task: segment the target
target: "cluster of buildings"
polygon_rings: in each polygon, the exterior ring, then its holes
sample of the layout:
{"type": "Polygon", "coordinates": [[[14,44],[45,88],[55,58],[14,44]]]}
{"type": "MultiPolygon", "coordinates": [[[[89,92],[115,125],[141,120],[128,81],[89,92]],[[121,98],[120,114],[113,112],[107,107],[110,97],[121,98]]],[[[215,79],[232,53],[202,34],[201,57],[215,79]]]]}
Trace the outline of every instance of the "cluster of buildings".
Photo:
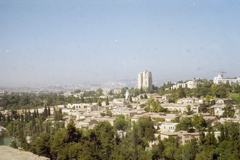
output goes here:
{"type": "MultiPolygon", "coordinates": [[[[136,122],[138,118],[143,116],[147,116],[151,117],[152,121],[154,122],[154,126],[157,131],[155,135],[156,137],[160,136],[162,140],[165,138],[173,137],[177,138],[180,144],[184,144],[194,139],[198,141],[200,136],[199,132],[190,133],[186,131],[180,131],[176,132],[176,127],[178,123],[175,122],[176,118],[180,119],[186,117],[192,118],[194,114],[203,115],[204,120],[209,121],[213,126],[216,121],[222,123],[225,121],[232,121],[239,122],[240,117],[239,114],[240,112],[235,105],[234,108],[236,112],[234,118],[216,118],[222,115],[227,104],[232,104],[234,100],[230,99],[214,99],[216,104],[208,108],[212,110],[212,113],[202,113],[203,105],[205,98],[188,97],[186,98],[178,99],[176,103],[169,103],[169,100],[173,98],[172,94],[159,95],[155,93],[153,94],[146,94],[147,98],[152,98],[159,101],[161,106],[169,111],[168,113],[164,113],[146,112],[142,106],[142,105],[146,105],[148,99],[142,99],[143,95],[139,95],[135,97],[131,97],[133,102],[130,103],[128,100],[128,93],[127,91],[124,98],[119,98],[112,100],[108,106],[104,102],[100,108],[97,104],[69,104],[65,106],[57,106],[65,113],[69,116],[66,122],[67,124],[70,119],[73,115],[75,119],[76,126],[80,128],[93,128],[99,121],[103,121],[108,120],[113,126],[116,116],[121,114],[125,116],[130,117],[131,122],[136,122]],[[189,112],[189,109],[193,115],[186,115],[185,113],[189,112]],[[127,101],[128,107],[126,104],[127,101]],[[157,120],[161,119],[162,121],[157,120]],[[111,113],[109,116],[109,112],[111,113]]],[[[146,70],[139,73],[138,76],[138,88],[152,89],[152,73],[146,70]]],[[[180,86],[184,88],[196,88],[199,82],[198,79],[194,79],[184,82],[186,83],[177,83],[171,87],[174,89],[178,89],[180,86]]],[[[238,83],[238,79],[223,79],[223,75],[214,78],[214,83],[218,84],[222,83],[226,83],[227,81],[232,80],[230,83],[238,83]]],[[[115,94],[121,93],[121,88],[117,88],[113,90],[115,94]]],[[[216,138],[219,136],[220,132],[214,132],[216,138]]],[[[124,131],[119,131],[122,137],[125,135],[124,131]]],[[[149,142],[150,146],[158,142],[149,142]]]]}
{"type": "MultiPolygon", "coordinates": [[[[142,95],[137,96],[133,98],[133,102],[129,102],[127,98],[118,98],[114,99],[107,104],[104,101],[100,107],[97,103],[85,103],[73,104],[61,105],[55,106],[55,109],[61,109],[64,116],[66,126],[72,118],[73,119],[77,128],[87,129],[88,128],[92,128],[96,125],[101,121],[109,121],[112,126],[118,114],[119,115],[123,115],[131,120],[132,123],[138,121],[139,117],[146,116],[151,117],[155,128],[157,132],[155,135],[156,139],[160,134],[161,139],[172,137],[177,138],[180,144],[184,144],[194,139],[199,140],[199,132],[189,133],[186,131],[181,131],[175,132],[177,124],[176,119],[186,118],[184,117],[192,118],[194,114],[202,114],[204,119],[209,122],[213,125],[216,122],[224,123],[226,121],[230,121],[239,122],[240,117],[239,114],[239,110],[234,105],[235,113],[234,118],[216,118],[222,115],[227,104],[233,103],[233,99],[215,99],[216,104],[208,108],[213,111],[212,114],[202,112],[202,105],[204,102],[204,98],[184,98],[180,99],[175,103],[169,103],[168,100],[172,98],[172,94],[168,94],[161,96],[155,93],[156,94],[146,94],[147,98],[151,98],[160,102],[161,107],[165,108],[170,112],[164,113],[166,112],[146,112],[142,106],[147,103],[148,99],[141,99],[142,95]],[[192,115],[186,115],[185,113],[189,111],[190,108],[192,115]]],[[[38,111],[40,113],[44,112],[44,108],[39,108],[38,111]]],[[[118,132],[123,136],[126,134],[123,130],[118,132]]],[[[150,146],[158,142],[149,142],[150,146]]],[[[2,114],[10,114],[10,112],[6,113],[2,110],[2,114]]],[[[51,114],[53,114],[53,108],[51,108],[51,114]]],[[[216,132],[216,138],[219,134],[219,132],[216,132]]],[[[34,112],[33,108],[30,112],[34,112]]]]}
{"type": "Polygon", "coordinates": [[[196,79],[192,80],[190,80],[186,82],[178,83],[174,84],[171,88],[173,91],[173,89],[177,89],[181,87],[184,88],[191,88],[189,89],[197,88],[198,80],[196,79]]]}
{"type": "Polygon", "coordinates": [[[223,75],[224,71],[221,75],[220,73],[217,77],[214,77],[213,82],[216,84],[226,84],[228,82],[230,85],[235,84],[240,84],[240,78],[224,78],[223,75]]]}
{"type": "MultiPolygon", "coordinates": [[[[240,109],[233,105],[235,112],[234,118],[218,118],[224,113],[224,109],[227,104],[232,104],[234,100],[230,99],[214,99],[216,104],[208,108],[212,110],[212,113],[202,113],[203,105],[205,98],[190,97],[178,99],[176,103],[169,103],[173,97],[171,94],[159,95],[155,93],[153,94],[140,95],[132,97],[132,102],[129,101],[129,96],[128,90],[125,94],[125,98],[116,98],[111,101],[110,100],[108,105],[106,102],[102,102],[100,107],[98,103],[83,103],[75,104],[59,105],[55,107],[62,110],[67,125],[70,120],[73,119],[76,125],[76,127],[84,129],[87,128],[92,128],[101,121],[109,121],[111,125],[114,125],[115,118],[119,115],[123,115],[130,118],[131,122],[136,122],[138,118],[144,116],[149,116],[153,120],[154,126],[157,131],[155,135],[156,137],[160,136],[162,140],[165,138],[174,137],[178,139],[180,144],[184,144],[194,139],[198,140],[200,136],[198,132],[190,133],[186,131],[175,131],[177,126],[176,119],[180,119],[186,117],[192,118],[194,114],[203,115],[204,120],[209,121],[213,126],[216,121],[222,123],[225,121],[230,121],[239,122],[240,116],[240,109]],[[143,107],[147,105],[148,97],[158,101],[162,107],[169,111],[166,113],[146,112],[143,107]],[[193,115],[186,115],[185,113],[189,112],[189,109],[193,115]],[[145,96],[147,98],[141,98],[145,96]]],[[[138,89],[145,88],[152,89],[152,73],[148,71],[143,71],[138,74],[138,89]]],[[[184,88],[197,88],[198,79],[193,80],[182,83],[176,83],[171,89],[176,89],[181,86],[184,88]]],[[[223,75],[218,75],[220,76],[214,78],[214,83],[218,84],[227,82],[232,83],[240,83],[240,78],[232,79],[223,79],[223,75]]],[[[117,88],[112,91],[117,94],[121,93],[121,88],[117,88]]],[[[118,131],[123,136],[125,135],[124,131],[118,131]]],[[[216,137],[220,134],[216,131],[215,135],[216,137]]],[[[38,111],[43,113],[43,108],[38,111]]],[[[155,143],[151,141],[150,146],[155,143]]],[[[51,107],[51,113],[53,110],[51,107]]]]}
{"type": "MultiPolygon", "coordinates": [[[[67,125],[71,118],[75,120],[76,127],[84,129],[87,128],[92,128],[96,125],[101,121],[109,121],[111,125],[114,125],[115,118],[119,115],[123,115],[130,118],[132,122],[136,122],[138,118],[143,116],[147,116],[151,117],[152,121],[154,122],[154,126],[157,131],[155,135],[157,138],[160,134],[161,139],[172,137],[178,138],[180,144],[184,144],[194,139],[199,140],[199,132],[189,133],[186,131],[175,131],[177,123],[175,122],[176,118],[180,118],[179,119],[187,117],[192,118],[194,114],[203,115],[204,120],[211,122],[212,126],[216,122],[233,121],[238,122],[240,117],[239,116],[239,110],[234,106],[236,112],[234,118],[216,118],[222,115],[227,104],[233,103],[233,99],[215,99],[216,104],[209,108],[213,110],[212,114],[202,112],[204,100],[204,98],[184,98],[180,99],[175,103],[169,103],[168,100],[172,98],[172,95],[168,94],[161,96],[155,93],[156,94],[146,94],[148,98],[152,98],[160,102],[161,107],[166,108],[169,112],[165,113],[161,112],[160,113],[152,112],[146,112],[142,106],[147,103],[148,99],[140,99],[141,95],[134,97],[132,97],[134,101],[130,103],[126,98],[117,98],[110,101],[108,105],[103,102],[101,107],[96,103],[89,104],[87,103],[60,105],[56,106],[65,114],[66,124],[67,125]],[[186,115],[190,108],[192,115],[186,115]],[[162,118],[162,121],[157,120],[162,118]]],[[[118,131],[123,135],[127,134],[122,131],[118,131]]],[[[216,132],[216,138],[219,133],[220,132],[216,132]]]]}
{"type": "MultiPolygon", "coordinates": [[[[201,79],[192,79],[194,80],[189,80],[185,82],[179,83],[175,83],[171,88],[172,90],[177,89],[181,87],[183,88],[187,88],[192,89],[197,88],[197,85],[200,84],[199,80],[201,79]]],[[[220,74],[216,77],[214,77],[213,82],[215,84],[224,84],[229,83],[230,85],[235,84],[240,84],[240,78],[223,78],[223,74],[224,73],[220,74]]]]}

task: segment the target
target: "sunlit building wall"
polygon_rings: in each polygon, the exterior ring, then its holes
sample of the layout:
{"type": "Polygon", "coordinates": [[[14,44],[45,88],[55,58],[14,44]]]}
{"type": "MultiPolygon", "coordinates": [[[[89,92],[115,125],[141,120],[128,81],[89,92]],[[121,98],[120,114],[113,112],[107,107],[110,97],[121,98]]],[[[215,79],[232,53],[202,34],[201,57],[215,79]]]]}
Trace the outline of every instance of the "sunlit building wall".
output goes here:
{"type": "Polygon", "coordinates": [[[146,70],[144,71],[139,73],[138,76],[138,87],[139,89],[144,88],[152,89],[152,73],[146,70]]]}

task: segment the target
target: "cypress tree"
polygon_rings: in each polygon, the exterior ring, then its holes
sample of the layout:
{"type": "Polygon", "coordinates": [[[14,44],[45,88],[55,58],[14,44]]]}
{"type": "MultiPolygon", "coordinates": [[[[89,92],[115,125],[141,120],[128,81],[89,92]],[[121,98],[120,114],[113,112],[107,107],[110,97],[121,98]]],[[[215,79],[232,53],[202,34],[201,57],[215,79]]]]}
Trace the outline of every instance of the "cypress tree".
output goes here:
{"type": "Polygon", "coordinates": [[[132,95],[129,96],[129,101],[132,102],[132,95]]]}
{"type": "Polygon", "coordinates": [[[179,98],[183,98],[186,97],[186,94],[183,88],[182,87],[181,85],[179,88],[179,96],[178,94],[179,98]]]}
{"type": "Polygon", "coordinates": [[[44,118],[46,118],[48,114],[47,107],[45,105],[44,112],[44,118]]]}
{"type": "Polygon", "coordinates": [[[106,105],[109,105],[109,100],[107,95],[106,101],[106,105]]]}
{"type": "Polygon", "coordinates": [[[34,109],[33,115],[33,119],[37,118],[36,117],[36,111],[34,109]]]}
{"type": "Polygon", "coordinates": [[[6,120],[6,119],[5,115],[3,115],[2,120],[4,123],[6,120]]]}
{"type": "Polygon", "coordinates": [[[22,113],[20,117],[22,123],[23,121],[24,123],[24,117],[22,113]]]}
{"type": "Polygon", "coordinates": [[[84,98],[85,97],[81,96],[81,103],[84,103],[84,98]]]}
{"type": "Polygon", "coordinates": [[[39,118],[39,113],[37,108],[36,113],[36,117],[39,118]]]}
{"type": "Polygon", "coordinates": [[[25,119],[25,123],[28,123],[28,114],[25,110],[24,112],[25,119]]]}
{"type": "Polygon", "coordinates": [[[46,115],[50,116],[51,115],[51,111],[49,105],[48,108],[47,112],[48,111],[47,113],[49,113],[46,115]]]}

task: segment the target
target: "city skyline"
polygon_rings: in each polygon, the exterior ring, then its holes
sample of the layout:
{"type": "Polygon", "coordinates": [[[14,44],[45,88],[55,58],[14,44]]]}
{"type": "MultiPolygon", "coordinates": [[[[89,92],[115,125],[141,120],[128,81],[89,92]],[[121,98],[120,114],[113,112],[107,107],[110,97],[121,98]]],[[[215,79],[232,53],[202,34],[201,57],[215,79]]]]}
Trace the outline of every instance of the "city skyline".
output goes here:
{"type": "Polygon", "coordinates": [[[146,69],[154,74],[153,82],[161,82],[184,80],[199,78],[213,79],[221,71],[227,72],[224,77],[239,77],[240,59],[240,1],[226,1],[222,0],[204,1],[192,0],[194,1],[179,0],[168,1],[156,0],[110,1],[106,0],[100,1],[51,1],[8,1],[0,0],[0,87],[23,86],[30,86],[75,84],[85,82],[100,82],[125,80],[137,80],[137,73],[146,69]]]}

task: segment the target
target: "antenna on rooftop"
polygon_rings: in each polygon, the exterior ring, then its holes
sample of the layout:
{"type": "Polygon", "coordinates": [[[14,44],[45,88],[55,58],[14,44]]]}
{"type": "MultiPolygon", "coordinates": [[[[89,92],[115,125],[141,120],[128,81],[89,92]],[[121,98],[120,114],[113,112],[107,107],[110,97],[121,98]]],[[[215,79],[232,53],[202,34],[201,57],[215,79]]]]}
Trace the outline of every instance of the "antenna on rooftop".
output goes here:
{"type": "Polygon", "coordinates": [[[224,73],[227,73],[223,71],[220,72],[223,78],[224,73]]]}
{"type": "Polygon", "coordinates": [[[217,72],[223,77],[224,74],[228,72],[222,71],[215,71],[213,72],[217,72]]]}

